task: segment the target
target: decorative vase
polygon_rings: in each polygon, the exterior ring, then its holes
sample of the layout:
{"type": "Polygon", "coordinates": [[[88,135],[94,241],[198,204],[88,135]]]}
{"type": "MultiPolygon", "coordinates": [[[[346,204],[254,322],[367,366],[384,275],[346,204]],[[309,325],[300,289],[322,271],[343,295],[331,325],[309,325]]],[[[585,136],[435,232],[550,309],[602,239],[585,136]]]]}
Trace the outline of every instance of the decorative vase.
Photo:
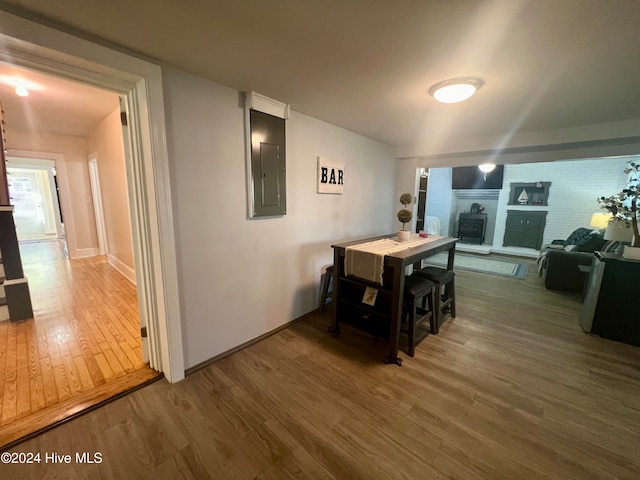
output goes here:
{"type": "Polygon", "coordinates": [[[399,230],[397,234],[398,240],[402,242],[408,241],[410,237],[411,232],[407,230],[399,230]]]}
{"type": "Polygon", "coordinates": [[[640,247],[633,247],[626,245],[625,245],[622,256],[627,259],[640,260],[640,247]]]}

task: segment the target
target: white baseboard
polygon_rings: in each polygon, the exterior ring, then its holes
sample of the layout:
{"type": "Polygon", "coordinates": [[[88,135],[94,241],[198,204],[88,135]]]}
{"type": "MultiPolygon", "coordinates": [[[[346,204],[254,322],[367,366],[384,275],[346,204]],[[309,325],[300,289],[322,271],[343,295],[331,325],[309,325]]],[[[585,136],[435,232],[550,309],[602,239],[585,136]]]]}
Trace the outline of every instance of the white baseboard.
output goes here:
{"type": "Polygon", "coordinates": [[[7,304],[2,306],[0,306],[0,321],[8,321],[9,319],[9,313],[7,304]]]}
{"type": "Polygon", "coordinates": [[[538,258],[539,254],[539,251],[529,248],[511,247],[502,247],[484,244],[480,245],[474,244],[470,244],[456,243],[456,252],[468,252],[478,254],[487,254],[494,253],[506,255],[534,258],[538,258]]]}
{"type": "Polygon", "coordinates": [[[74,258],[83,258],[95,256],[99,255],[99,249],[96,247],[90,247],[92,248],[77,249],[73,252],[69,250],[69,257],[73,259],[74,258]]]}
{"type": "Polygon", "coordinates": [[[487,255],[491,253],[492,249],[491,245],[466,244],[460,243],[456,243],[456,251],[466,252],[470,252],[480,254],[485,254],[487,255]]]}
{"type": "Polygon", "coordinates": [[[533,258],[538,258],[540,253],[538,250],[533,249],[529,248],[513,247],[493,247],[492,250],[493,253],[505,254],[506,255],[526,257],[533,258]]]}
{"type": "Polygon", "coordinates": [[[122,274],[132,283],[136,286],[136,277],[135,270],[128,266],[112,255],[108,253],[107,258],[108,263],[112,266],[122,274]]]}

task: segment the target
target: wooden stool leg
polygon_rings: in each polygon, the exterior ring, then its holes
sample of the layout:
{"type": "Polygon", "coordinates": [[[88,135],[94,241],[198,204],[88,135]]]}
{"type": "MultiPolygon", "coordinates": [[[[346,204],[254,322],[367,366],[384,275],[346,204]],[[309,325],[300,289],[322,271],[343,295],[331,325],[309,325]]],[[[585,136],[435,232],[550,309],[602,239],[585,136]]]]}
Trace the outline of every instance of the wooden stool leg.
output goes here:
{"type": "Polygon", "coordinates": [[[414,357],[415,349],[415,345],[416,313],[416,302],[414,297],[411,297],[409,301],[408,309],[408,316],[409,314],[408,323],[408,353],[410,357],[414,357]]]}
{"type": "Polygon", "coordinates": [[[453,278],[450,283],[451,308],[451,317],[454,318],[456,317],[456,304],[455,285],[455,281],[453,278]]]}
{"type": "Polygon", "coordinates": [[[439,326],[442,313],[441,312],[441,284],[437,283],[435,284],[434,305],[434,310],[433,310],[435,318],[434,320],[435,324],[435,328],[434,329],[433,334],[438,334],[439,330],[439,326]]]}
{"type": "Polygon", "coordinates": [[[328,295],[329,288],[332,276],[332,274],[327,271],[324,275],[324,279],[323,279],[321,296],[320,303],[320,313],[324,312],[326,302],[328,295]]]}
{"type": "Polygon", "coordinates": [[[436,289],[432,289],[428,296],[428,308],[431,313],[430,322],[430,331],[433,335],[437,333],[436,320],[436,312],[434,304],[435,290],[436,289]]]}

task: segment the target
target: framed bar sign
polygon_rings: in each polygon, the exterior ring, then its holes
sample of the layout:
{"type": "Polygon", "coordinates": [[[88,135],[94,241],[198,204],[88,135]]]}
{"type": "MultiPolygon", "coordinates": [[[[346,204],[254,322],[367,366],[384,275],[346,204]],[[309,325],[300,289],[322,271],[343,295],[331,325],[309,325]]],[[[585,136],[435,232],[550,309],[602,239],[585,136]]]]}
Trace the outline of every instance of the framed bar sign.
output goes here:
{"type": "Polygon", "coordinates": [[[317,193],[330,194],[342,194],[344,187],[344,179],[345,161],[337,161],[322,157],[318,157],[317,162],[317,193]]]}

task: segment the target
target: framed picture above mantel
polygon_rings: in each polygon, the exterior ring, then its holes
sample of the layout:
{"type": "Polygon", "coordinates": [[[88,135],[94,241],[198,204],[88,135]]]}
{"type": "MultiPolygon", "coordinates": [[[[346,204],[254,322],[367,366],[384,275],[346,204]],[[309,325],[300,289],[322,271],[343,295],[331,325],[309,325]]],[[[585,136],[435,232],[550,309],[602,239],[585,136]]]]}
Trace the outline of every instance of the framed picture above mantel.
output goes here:
{"type": "Polygon", "coordinates": [[[508,205],[535,206],[548,206],[548,199],[551,182],[533,182],[531,183],[511,183],[508,205]]]}

